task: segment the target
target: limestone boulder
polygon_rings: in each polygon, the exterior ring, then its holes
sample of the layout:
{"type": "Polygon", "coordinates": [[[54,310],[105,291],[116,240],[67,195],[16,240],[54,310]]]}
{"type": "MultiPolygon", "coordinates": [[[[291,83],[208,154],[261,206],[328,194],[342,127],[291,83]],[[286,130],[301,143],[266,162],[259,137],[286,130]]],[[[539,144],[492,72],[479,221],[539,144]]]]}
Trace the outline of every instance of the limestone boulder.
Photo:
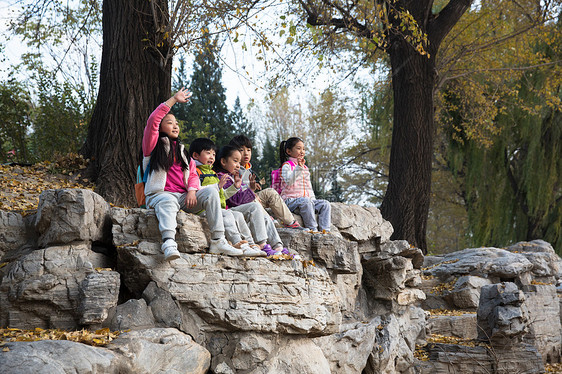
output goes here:
{"type": "Polygon", "coordinates": [[[338,229],[342,236],[355,241],[366,241],[375,238],[381,243],[387,242],[394,231],[389,221],[384,220],[378,208],[374,207],[362,207],[355,205],[348,205],[341,203],[331,203],[332,210],[331,211],[332,224],[338,229]]]}
{"type": "Polygon", "coordinates": [[[110,323],[110,330],[115,331],[136,330],[147,329],[155,327],[155,320],[151,308],[146,303],[145,299],[132,299],[122,304],[117,306],[114,314],[110,323]]]}
{"type": "Polygon", "coordinates": [[[47,190],[41,193],[36,218],[36,229],[38,233],[38,244],[41,248],[53,245],[72,243],[76,241],[89,242],[99,241],[111,244],[111,228],[110,205],[99,195],[92,191],[84,189],[60,189],[58,190],[47,190]]]}
{"type": "Polygon", "coordinates": [[[112,262],[107,256],[92,251],[89,244],[80,243],[67,245],[55,246],[33,251],[14,260],[0,270],[0,317],[1,325],[17,328],[51,328],[74,329],[91,324],[96,326],[104,317],[110,308],[116,306],[120,284],[120,275],[110,269],[112,262]]]}
{"type": "Polygon", "coordinates": [[[562,356],[562,343],[561,339],[562,327],[559,321],[560,312],[559,299],[554,285],[523,285],[521,289],[525,297],[525,304],[530,322],[528,328],[528,332],[523,336],[523,341],[535,347],[542,357],[544,363],[559,363],[562,356]]]}
{"type": "Polygon", "coordinates": [[[34,231],[34,216],[23,217],[20,213],[12,212],[0,211],[0,260],[7,253],[14,251],[26,244],[29,240],[33,240],[34,237],[30,231],[34,231]]]}
{"type": "Polygon", "coordinates": [[[555,252],[551,244],[542,240],[535,240],[528,242],[519,242],[507,248],[508,251],[521,254],[531,262],[533,266],[530,270],[536,279],[543,278],[548,281],[549,277],[553,283],[556,280],[562,279],[562,262],[559,256],[555,252]]]}
{"type": "Polygon", "coordinates": [[[454,306],[459,309],[467,309],[476,311],[479,305],[480,293],[480,289],[485,285],[492,284],[489,279],[476,276],[467,275],[469,276],[463,276],[458,279],[452,289],[447,296],[447,297],[454,306]]]}
{"type": "Polygon", "coordinates": [[[494,345],[503,346],[520,342],[523,336],[527,331],[530,322],[527,308],[524,304],[525,296],[523,292],[512,282],[501,283],[483,286],[481,290],[480,303],[477,314],[478,326],[478,336],[480,340],[489,341],[494,345]]]}
{"type": "MultiPolygon", "coordinates": [[[[126,209],[113,207],[111,211],[113,245],[118,247],[128,245],[142,241],[151,244],[158,244],[157,248],[160,249],[161,239],[161,235],[158,228],[158,221],[153,209],[142,209],[138,208],[126,209]]],[[[209,233],[205,219],[197,215],[180,211],[177,215],[177,229],[176,240],[178,244],[178,251],[185,253],[204,253],[209,246],[209,233]]]]}
{"type": "Polygon", "coordinates": [[[211,355],[205,348],[194,342],[190,336],[172,328],[153,328],[151,329],[132,331],[121,335],[106,348],[118,356],[120,363],[120,374],[179,373],[207,374],[210,365],[211,355]]]}
{"type": "Polygon", "coordinates": [[[92,374],[116,374],[123,373],[118,363],[118,355],[108,349],[97,348],[83,344],[69,341],[57,341],[46,340],[33,342],[12,342],[4,344],[2,354],[0,354],[0,367],[3,374],[21,374],[38,373],[61,374],[71,373],[92,374]]]}
{"type": "Polygon", "coordinates": [[[324,267],[308,266],[300,261],[274,261],[264,258],[240,258],[208,254],[182,254],[180,259],[170,262],[163,262],[156,248],[149,252],[140,247],[118,247],[119,257],[122,262],[129,264],[128,272],[122,274],[124,283],[133,290],[145,289],[152,280],[159,288],[166,290],[181,307],[183,320],[188,320],[196,323],[190,327],[194,336],[198,335],[200,330],[212,331],[217,330],[274,332],[279,333],[294,334],[326,335],[337,331],[341,322],[340,300],[328,273],[324,267]],[[148,280],[145,284],[141,283],[144,279],[148,280]]]}
{"type": "Polygon", "coordinates": [[[497,248],[470,248],[464,250],[447,254],[439,257],[437,261],[425,269],[425,274],[434,276],[440,279],[445,280],[466,275],[472,275],[496,280],[509,279],[514,279],[522,276],[532,270],[533,265],[524,255],[497,248]]]}
{"type": "Polygon", "coordinates": [[[320,234],[313,235],[311,243],[312,256],[319,264],[336,273],[346,273],[350,274],[357,273],[361,267],[359,253],[357,249],[357,243],[332,235],[327,235],[320,234]]]}

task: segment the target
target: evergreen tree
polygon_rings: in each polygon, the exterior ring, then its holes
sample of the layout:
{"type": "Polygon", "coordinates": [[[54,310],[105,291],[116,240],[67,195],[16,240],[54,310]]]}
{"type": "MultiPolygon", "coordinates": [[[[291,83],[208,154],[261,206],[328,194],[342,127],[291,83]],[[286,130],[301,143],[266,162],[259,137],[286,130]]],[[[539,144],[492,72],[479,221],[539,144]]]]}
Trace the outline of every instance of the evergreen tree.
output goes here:
{"type": "MultiPolygon", "coordinates": [[[[226,104],[225,88],[222,84],[222,69],[217,58],[218,48],[216,40],[211,40],[207,34],[203,39],[200,51],[195,58],[194,69],[191,78],[191,82],[189,88],[193,93],[191,100],[187,105],[183,130],[186,135],[194,134],[203,131],[208,123],[208,137],[214,140],[219,147],[228,143],[235,133],[231,121],[228,108],[226,104]]],[[[190,136],[183,140],[187,143],[195,138],[190,136]]]]}
{"type": "Polygon", "coordinates": [[[233,109],[230,115],[230,117],[233,128],[235,134],[241,134],[247,136],[255,145],[256,133],[254,128],[245,115],[240,102],[240,98],[238,96],[235,101],[233,109]]]}

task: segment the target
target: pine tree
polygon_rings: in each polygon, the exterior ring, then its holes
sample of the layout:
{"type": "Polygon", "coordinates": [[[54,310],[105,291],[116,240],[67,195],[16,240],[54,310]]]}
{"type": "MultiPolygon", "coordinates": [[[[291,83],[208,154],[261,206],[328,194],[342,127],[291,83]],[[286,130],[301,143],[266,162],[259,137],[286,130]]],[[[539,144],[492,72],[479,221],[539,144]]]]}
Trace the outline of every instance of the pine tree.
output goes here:
{"type": "Polygon", "coordinates": [[[235,101],[233,109],[230,115],[231,123],[233,127],[235,134],[241,134],[247,136],[255,145],[256,132],[253,126],[249,121],[246,116],[241,105],[240,99],[238,96],[235,101]]]}
{"type": "Polygon", "coordinates": [[[228,143],[234,134],[234,130],[231,121],[228,108],[226,104],[225,88],[222,84],[222,69],[217,58],[218,48],[216,40],[210,40],[208,35],[203,38],[200,51],[195,58],[194,69],[191,78],[191,82],[189,88],[193,93],[191,100],[187,105],[183,130],[184,134],[188,134],[188,138],[183,140],[186,144],[202,131],[208,132],[207,136],[214,140],[219,147],[228,143]]]}

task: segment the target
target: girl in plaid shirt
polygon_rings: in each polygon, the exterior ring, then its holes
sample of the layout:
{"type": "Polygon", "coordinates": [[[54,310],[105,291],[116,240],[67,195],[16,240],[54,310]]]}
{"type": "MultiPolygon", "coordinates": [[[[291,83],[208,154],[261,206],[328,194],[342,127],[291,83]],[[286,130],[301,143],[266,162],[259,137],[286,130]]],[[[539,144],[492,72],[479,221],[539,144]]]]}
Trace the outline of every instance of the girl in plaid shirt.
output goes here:
{"type": "Polygon", "coordinates": [[[287,140],[280,143],[281,177],[281,186],[282,190],[280,194],[291,211],[301,215],[305,227],[313,231],[329,232],[331,224],[331,207],[328,201],[320,199],[316,199],[312,187],[309,170],[305,163],[305,146],[303,141],[297,137],[292,137],[287,140]],[[318,213],[318,222],[316,219],[316,213],[318,213]]]}

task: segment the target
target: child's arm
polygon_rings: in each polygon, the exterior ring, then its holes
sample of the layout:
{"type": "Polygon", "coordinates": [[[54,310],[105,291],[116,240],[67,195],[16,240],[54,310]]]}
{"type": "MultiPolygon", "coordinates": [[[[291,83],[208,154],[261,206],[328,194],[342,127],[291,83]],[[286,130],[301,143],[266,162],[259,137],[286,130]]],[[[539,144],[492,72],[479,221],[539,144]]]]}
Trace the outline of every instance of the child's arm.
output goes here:
{"type": "Polygon", "coordinates": [[[239,191],[239,187],[237,188],[234,182],[230,176],[229,174],[224,173],[219,173],[218,175],[220,179],[219,184],[219,188],[223,189],[225,195],[225,199],[229,200],[228,199],[233,196],[239,191]]]}
{"type": "Polygon", "coordinates": [[[150,115],[144,130],[142,145],[143,153],[144,156],[149,156],[156,145],[158,138],[160,124],[162,120],[169,112],[172,106],[177,102],[184,103],[188,101],[192,94],[192,93],[183,87],[165,102],[159,105],[150,115]]]}
{"type": "Polygon", "coordinates": [[[188,192],[186,196],[186,204],[187,208],[191,208],[195,206],[197,202],[196,193],[201,187],[200,180],[196,170],[196,165],[194,160],[190,158],[189,167],[189,173],[188,177],[187,186],[188,192]]]}

